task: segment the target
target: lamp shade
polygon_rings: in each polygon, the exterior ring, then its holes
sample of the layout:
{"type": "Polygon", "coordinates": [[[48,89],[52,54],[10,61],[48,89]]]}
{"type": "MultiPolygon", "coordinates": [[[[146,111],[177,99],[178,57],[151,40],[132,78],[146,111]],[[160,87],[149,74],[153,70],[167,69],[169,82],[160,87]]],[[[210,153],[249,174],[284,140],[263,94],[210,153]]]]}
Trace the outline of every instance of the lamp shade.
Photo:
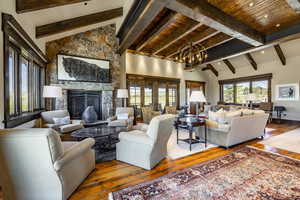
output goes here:
{"type": "Polygon", "coordinates": [[[206,101],[206,99],[203,93],[203,91],[192,91],[192,93],[190,97],[190,102],[198,102],[205,103],[206,101]]]}
{"type": "Polygon", "coordinates": [[[43,97],[46,98],[58,98],[62,97],[62,88],[55,86],[44,86],[43,91],[43,97]]]}
{"type": "Polygon", "coordinates": [[[249,93],[246,98],[247,101],[255,101],[256,99],[256,97],[254,93],[249,93]]]}
{"type": "Polygon", "coordinates": [[[117,98],[128,98],[128,90],[126,89],[118,89],[117,92],[117,98]]]}

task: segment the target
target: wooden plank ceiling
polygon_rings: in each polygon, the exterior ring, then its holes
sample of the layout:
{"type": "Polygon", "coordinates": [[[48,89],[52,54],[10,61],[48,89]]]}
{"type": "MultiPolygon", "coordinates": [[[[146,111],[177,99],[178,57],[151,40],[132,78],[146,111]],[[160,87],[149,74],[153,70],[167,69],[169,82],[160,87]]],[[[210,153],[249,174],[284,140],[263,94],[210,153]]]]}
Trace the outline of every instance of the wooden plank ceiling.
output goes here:
{"type": "MultiPolygon", "coordinates": [[[[127,19],[131,19],[131,23],[124,21],[128,26],[121,28],[118,34],[120,41],[120,54],[127,50],[130,52],[150,56],[168,59],[175,61],[179,51],[187,46],[188,43],[199,44],[203,45],[208,51],[208,59],[206,65],[219,59],[224,60],[226,64],[233,73],[235,73],[235,69],[226,58],[233,55],[242,54],[246,54],[247,58],[255,70],[257,70],[257,64],[249,52],[272,45],[277,45],[280,41],[290,39],[294,37],[299,37],[300,29],[300,16],[297,12],[299,11],[297,5],[298,0],[191,0],[168,0],[164,1],[152,0],[146,5],[140,6],[140,10],[132,8],[130,15],[127,19]],[[157,15],[153,15],[154,11],[150,10],[155,10],[157,15]],[[142,17],[137,16],[142,13],[142,17]]],[[[146,2],[142,0],[137,0],[135,5],[142,5],[146,2]]],[[[211,65],[204,69],[213,70],[211,65]]],[[[277,48],[278,52],[282,55],[278,47],[277,48]]]]}

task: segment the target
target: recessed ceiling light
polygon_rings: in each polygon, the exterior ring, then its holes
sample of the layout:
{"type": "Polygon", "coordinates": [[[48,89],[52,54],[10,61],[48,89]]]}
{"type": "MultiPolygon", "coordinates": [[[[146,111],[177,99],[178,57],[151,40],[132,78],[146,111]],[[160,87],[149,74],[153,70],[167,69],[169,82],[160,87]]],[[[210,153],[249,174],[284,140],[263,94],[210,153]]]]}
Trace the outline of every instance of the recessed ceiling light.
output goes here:
{"type": "Polygon", "coordinates": [[[218,65],[221,65],[221,62],[218,62],[218,65]]]}
{"type": "Polygon", "coordinates": [[[281,25],[280,24],[276,24],[276,27],[280,27],[281,25]]]}
{"type": "Polygon", "coordinates": [[[265,13],[264,18],[268,18],[268,14],[266,14],[265,13]]]}
{"type": "Polygon", "coordinates": [[[253,7],[254,3],[252,1],[250,4],[249,2],[249,7],[253,7]]]}
{"type": "Polygon", "coordinates": [[[261,54],[264,54],[266,52],[263,50],[262,49],[261,54]]]}

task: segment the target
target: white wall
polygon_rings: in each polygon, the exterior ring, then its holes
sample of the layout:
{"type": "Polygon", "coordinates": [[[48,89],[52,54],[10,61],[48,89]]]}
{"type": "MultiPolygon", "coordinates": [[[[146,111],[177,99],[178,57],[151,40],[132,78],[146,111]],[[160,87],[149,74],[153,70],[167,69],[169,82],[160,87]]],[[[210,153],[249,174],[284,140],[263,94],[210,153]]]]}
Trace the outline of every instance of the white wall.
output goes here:
{"type": "Polygon", "coordinates": [[[269,48],[264,51],[266,53],[259,52],[251,53],[258,65],[258,69],[259,70],[255,71],[244,56],[240,56],[235,58],[230,59],[231,63],[233,64],[236,69],[236,74],[232,74],[229,70],[224,63],[214,63],[213,66],[219,71],[219,75],[218,79],[210,72],[206,72],[209,76],[208,88],[209,94],[208,98],[211,103],[216,104],[219,99],[219,89],[218,80],[228,79],[242,77],[269,73],[273,73],[272,86],[272,100],[275,105],[281,105],[287,107],[287,114],[286,119],[295,120],[300,120],[300,101],[293,102],[289,101],[276,101],[275,96],[275,87],[277,84],[300,83],[300,39],[291,41],[281,44],[282,49],[287,59],[287,65],[285,66],[282,65],[278,57],[274,48],[269,48]]]}
{"type": "Polygon", "coordinates": [[[180,88],[180,105],[185,104],[185,80],[202,81],[208,81],[205,73],[197,71],[189,72],[184,70],[184,64],[177,63],[170,61],[136,54],[126,53],[126,73],[133,74],[147,75],[154,76],[160,76],[164,77],[177,78],[181,79],[180,88]]]}

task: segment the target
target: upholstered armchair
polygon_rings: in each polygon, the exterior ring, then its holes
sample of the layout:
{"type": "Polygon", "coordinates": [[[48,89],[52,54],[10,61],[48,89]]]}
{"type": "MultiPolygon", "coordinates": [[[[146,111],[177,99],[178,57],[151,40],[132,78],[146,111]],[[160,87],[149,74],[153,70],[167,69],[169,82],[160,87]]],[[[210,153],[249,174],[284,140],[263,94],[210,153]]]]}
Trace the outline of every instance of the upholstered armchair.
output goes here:
{"type": "Polygon", "coordinates": [[[108,118],[108,126],[113,127],[127,127],[128,130],[132,129],[134,118],[134,109],[131,107],[117,107],[116,110],[116,115],[112,117],[108,118]]]}
{"type": "Polygon", "coordinates": [[[152,107],[148,106],[150,107],[143,107],[141,108],[142,112],[142,116],[143,120],[144,123],[149,124],[153,117],[160,115],[161,113],[157,111],[153,111],[152,107]]]}
{"type": "Polygon", "coordinates": [[[64,125],[59,124],[55,124],[54,120],[52,119],[57,118],[71,117],[68,111],[66,110],[54,110],[56,111],[51,111],[43,112],[41,113],[43,128],[51,128],[63,134],[65,133],[69,133],[79,129],[83,128],[83,121],[81,120],[70,120],[70,124],[62,124],[64,125]]]}
{"type": "Polygon", "coordinates": [[[173,125],[175,116],[170,114],[164,114],[166,115],[155,116],[151,121],[148,127],[142,125],[140,130],[136,129],[132,131],[128,132],[120,132],[119,137],[120,142],[117,145],[117,160],[118,160],[143,168],[149,170],[156,166],[159,162],[167,156],[167,145],[168,141],[173,129],[173,125]]]}
{"type": "Polygon", "coordinates": [[[174,114],[175,115],[179,113],[180,112],[176,110],[178,109],[174,106],[165,106],[165,113],[168,114],[174,114]]]}
{"type": "Polygon", "coordinates": [[[61,142],[60,137],[57,132],[52,129],[40,128],[42,129],[8,129],[0,130],[0,180],[2,188],[4,192],[4,200],[66,200],[84,180],[91,172],[95,167],[95,152],[90,148],[94,145],[95,141],[91,138],[78,142],[61,142]]]}

